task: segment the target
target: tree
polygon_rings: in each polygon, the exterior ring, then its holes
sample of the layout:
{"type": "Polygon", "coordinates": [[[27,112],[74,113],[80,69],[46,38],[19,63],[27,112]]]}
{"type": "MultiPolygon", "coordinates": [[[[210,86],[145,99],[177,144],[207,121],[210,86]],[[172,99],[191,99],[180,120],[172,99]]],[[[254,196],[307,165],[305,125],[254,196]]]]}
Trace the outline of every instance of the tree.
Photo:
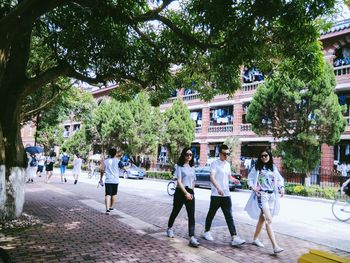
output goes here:
{"type": "Polygon", "coordinates": [[[156,154],[158,143],[158,139],[159,133],[158,129],[162,120],[154,109],[152,108],[147,95],[143,92],[140,92],[132,102],[128,102],[127,105],[129,105],[134,121],[134,137],[128,138],[128,144],[129,148],[128,151],[134,156],[145,156],[149,155],[152,156],[156,154]]]}
{"type": "Polygon", "coordinates": [[[320,50],[317,57],[320,61],[320,68],[315,71],[304,74],[303,70],[311,70],[305,68],[301,69],[295,66],[294,61],[288,60],[282,63],[269,79],[262,85],[258,88],[248,109],[247,120],[252,123],[253,131],[259,134],[270,134],[281,141],[277,143],[277,152],[282,158],[282,165],[289,170],[306,173],[307,177],[320,161],[320,145],[324,143],[332,145],[338,142],[341,134],[344,130],[346,123],[343,116],[344,108],[339,105],[338,98],[334,91],[336,82],[335,78],[331,65],[323,60],[320,50]]]}
{"type": "Polygon", "coordinates": [[[7,189],[0,192],[1,218],[13,218],[21,213],[23,204],[24,168],[26,161],[20,135],[20,114],[23,101],[27,96],[62,77],[68,77],[98,85],[109,83],[117,83],[122,93],[129,90],[134,93],[144,89],[150,93],[150,98],[153,103],[159,103],[167,97],[172,89],[173,80],[169,68],[174,64],[186,66],[198,58],[203,57],[205,61],[200,69],[207,75],[211,88],[223,93],[232,92],[238,88],[239,69],[242,64],[252,60],[261,64],[270,64],[276,58],[295,57],[306,63],[304,49],[310,42],[317,38],[318,24],[314,22],[316,18],[327,13],[334,5],[335,0],[277,1],[223,1],[196,0],[180,2],[178,10],[169,8],[171,0],[156,1],[66,0],[22,0],[18,1],[4,0],[0,3],[0,103],[3,109],[0,113],[0,164],[5,166],[0,175],[1,189],[7,189]]]}
{"type": "Polygon", "coordinates": [[[63,146],[64,147],[68,150],[69,154],[72,156],[77,153],[84,159],[88,157],[91,146],[87,141],[86,136],[85,126],[83,126],[83,127],[75,132],[74,135],[65,140],[63,146]]]}
{"type": "Polygon", "coordinates": [[[131,110],[129,106],[125,103],[119,102],[113,99],[106,101],[104,101],[93,111],[92,118],[86,123],[87,139],[90,143],[96,144],[101,146],[102,153],[105,153],[108,149],[113,146],[118,146],[123,149],[127,149],[129,139],[135,138],[135,125],[131,110]]]}
{"type": "Polygon", "coordinates": [[[170,152],[170,162],[175,163],[177,159],[180,154],[183,147],[188,147],[195,138],[195,125],[194,121],[190,117],[190,113],[185,103],[180,100],[176,100],[172,105],[172,107],[166,110],[164,113],[163,131],[161,133],[161,142],[163,145],[167,145],[170,152]]]}

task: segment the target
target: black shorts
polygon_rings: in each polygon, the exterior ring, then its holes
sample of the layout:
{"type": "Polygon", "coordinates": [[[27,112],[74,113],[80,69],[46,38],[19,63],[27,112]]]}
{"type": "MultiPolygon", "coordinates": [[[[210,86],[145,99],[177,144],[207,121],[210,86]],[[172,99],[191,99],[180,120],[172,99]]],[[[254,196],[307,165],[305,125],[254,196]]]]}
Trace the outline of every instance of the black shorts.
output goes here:
{"type": "Polygon", "coordinates": [[[38,165],[37,172],[43,172],[43,170],[44,166],[42,165],[38,165]]]}
{"type": "Polygon", "coordinates": [[[110,184],[106,183],[105,186],[105,195],[109,195],[112,196],[117,194],[118,190],[118,184],[110,184]]]}
{"type": "Polygon", "coordinates": [[[46,171],[53,171],[53,163],[49,163],[51,164],[46,165],[46,171]]]}

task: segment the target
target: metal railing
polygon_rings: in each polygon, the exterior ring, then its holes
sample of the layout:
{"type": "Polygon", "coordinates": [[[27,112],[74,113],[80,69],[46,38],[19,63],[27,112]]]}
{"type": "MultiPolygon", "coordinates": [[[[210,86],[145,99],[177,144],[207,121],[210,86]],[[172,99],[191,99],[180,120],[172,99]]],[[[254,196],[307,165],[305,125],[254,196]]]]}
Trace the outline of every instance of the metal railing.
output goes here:
{"type": "Polygon", "coordinates": [[[188,101],[192,100],[199,99],[200,95],[199,93],[193,93],[195,94],[183,95],[182,97],[184,101],[188,101]]]}
{"type": "Polygon", "coordinates": [[[256,90],[259,85],[263,83],[264,83],[264,81],[260,81],[258,82],[248,83],[242,84],[242,91],[245,92],[252,91],[256,90]]]}
{"type": "Polygon", "coordinates": [[[249,124],[241,124],[240,130],[243,132],[248,131],[252,131],[252,126],[249,122],[249,124]]]}
{"type": "Polygon", "coordinates": [[[350,65],[343,65],[345,66],[334,67],[334,74],[337,76],[346,75],[350,74],[350,65]]]}
{"type": "Polygon", "coordinates": [[[178,98],[176,97],[170,97],[172,98],[168,98],[165,103],[167,104],[172,103],[178,98]]]}
{"type": "Polygon", "coordinates": [[[208,128],[208,132],[211,133],[222,133],[233,132],[233,125],[222,125],[218,126],[209,126],[208,128]]]}
{"type": "Polygon", "coordinates": [[[196,127],[195,129],[195,133],[201,133],[202,131],[202,127],[196,127]]]}

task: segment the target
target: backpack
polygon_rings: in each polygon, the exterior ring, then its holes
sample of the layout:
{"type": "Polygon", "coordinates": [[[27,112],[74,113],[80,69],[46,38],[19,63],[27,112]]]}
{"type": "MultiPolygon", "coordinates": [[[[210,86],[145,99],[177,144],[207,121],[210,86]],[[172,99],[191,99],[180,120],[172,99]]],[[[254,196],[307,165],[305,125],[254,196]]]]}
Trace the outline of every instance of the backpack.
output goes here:
{"type": "Polygon", "coordinates": [[[34,157],[33,156],[30,162],[30,167],[34,167],[37,166],[37,159],[34,157]]]}
{"type": "Polygon", "coordinates": [[[64,165],[68,165],[69,159],[70,157],[67,155],[63,154],[62,159],[62,163],[60,164],[64,165]]]}

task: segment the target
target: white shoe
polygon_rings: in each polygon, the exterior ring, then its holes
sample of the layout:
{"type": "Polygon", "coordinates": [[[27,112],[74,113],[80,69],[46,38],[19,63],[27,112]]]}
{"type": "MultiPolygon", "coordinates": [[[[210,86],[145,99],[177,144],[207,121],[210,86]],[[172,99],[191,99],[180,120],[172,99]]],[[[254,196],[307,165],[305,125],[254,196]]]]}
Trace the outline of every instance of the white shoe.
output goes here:
{"type": "Polygon", "coordinates": [[[167,236],[171,238],[174,238],[174,231],[170,228],[168,228],[166,232],[167,236]]]}
{"type": "Polygon", "coordinates": [[[232,240],[231,245],[236,247],[239,246],[240,246],[246,242],[246,241],[242,239],[238,236],[234,236],[234,238],[232,240]]]}
{"type": "Polygon", "coordinates": [[[194,247],[198,247],[200,244],[195,237],[192,236],[190,239],[189,244],[189,246],[194,247]]]}
{"type": "Polygon", "coordinates": [[[273,251],[275,255],[276,254],[277,254],[284,251],[284,249],[278,246],[276,246],[273,251]]]}
{"type": "Polygon", "coordinates": [[[258,239],[254,239],[256,240],[253,240],[252,244],[259,247],[264,248],[265,247],[263,243],[258,239]]]}
{"type": "Polygon", "coordinates": [[[210,232],[211,231],[206,231],[208,232],[204,232],[203,237],[205,240],[209,241],[213,241],[214,240],[210,232]]]}

